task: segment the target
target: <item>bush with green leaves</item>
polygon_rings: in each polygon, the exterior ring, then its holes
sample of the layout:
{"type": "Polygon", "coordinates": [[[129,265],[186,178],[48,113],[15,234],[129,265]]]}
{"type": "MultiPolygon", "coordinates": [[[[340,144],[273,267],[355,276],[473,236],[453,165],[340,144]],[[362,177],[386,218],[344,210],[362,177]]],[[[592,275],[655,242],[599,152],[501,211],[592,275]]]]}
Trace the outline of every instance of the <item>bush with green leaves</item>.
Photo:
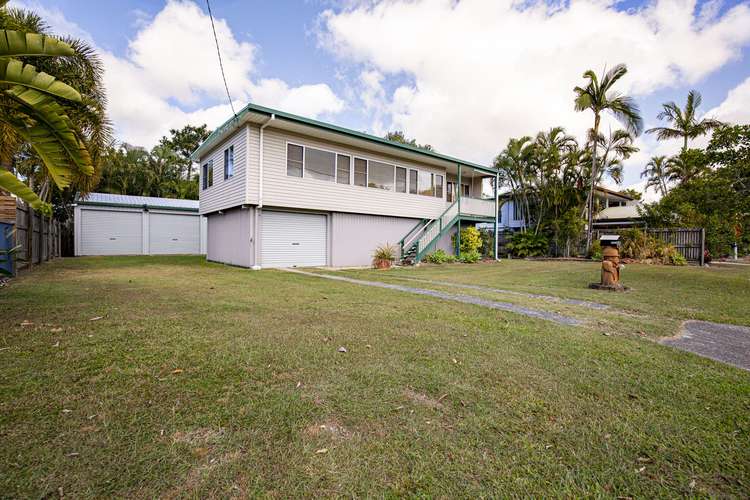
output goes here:
{"type": "Polygon", "coordinates": [[[430,263],[437,264],[452,263],[456,261],[456,256],[449,254],[442,249],[439,249],[434,252],[426,257],[425,260],[430,263]]]}
{"type": "Polygon", "coordinates": [[[505,247],[512,256],[523,258],[544,255],[548,253],[548,239],[543,235],[530,232],[520,232],[513,235],[510,242],[505,247]]]}
{"type": "Polygon", "coordinates": [[[602,247],[600,241],[596,240],[592,244],[589,255],[592,260],[601,261],[603,257],[602,247]]]}
{"type": "MultiPolygon", "coordinates": [[[[483,245],[483,242],[480,231],[475,227],[472,226],[462,229],[460,234],[461,238],[460,243],[460,253],[475,252],[479,252],[483,245]]],[[[452,238],[453,245],[455,248],[455,243],[456,235],[454,234],[452,238]]]]}
{"type": "Polygon", "coordinates": [[[472,264],[477,262],[481,260],[481,254],[475,250],[476,251],[463,252],[460,254],[459,259],[460,262],[468,264],[472,264]]]}

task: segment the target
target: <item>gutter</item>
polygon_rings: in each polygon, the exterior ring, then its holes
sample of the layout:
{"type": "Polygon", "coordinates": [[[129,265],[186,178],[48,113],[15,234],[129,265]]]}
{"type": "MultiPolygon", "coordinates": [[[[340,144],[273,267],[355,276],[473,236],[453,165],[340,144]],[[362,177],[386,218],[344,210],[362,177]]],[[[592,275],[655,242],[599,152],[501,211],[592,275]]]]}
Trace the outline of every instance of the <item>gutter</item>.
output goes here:
{"type": "Polygon", "coordinates": [[[72,206],[98,206],[105,207],[128,208],[153,209],[171,211],[193,212],[198,213],[199,209],[197,208],[182,207],[166,206],[143,204],[111,203],[107,202],[83,201],[79,201],[72,206]]]}

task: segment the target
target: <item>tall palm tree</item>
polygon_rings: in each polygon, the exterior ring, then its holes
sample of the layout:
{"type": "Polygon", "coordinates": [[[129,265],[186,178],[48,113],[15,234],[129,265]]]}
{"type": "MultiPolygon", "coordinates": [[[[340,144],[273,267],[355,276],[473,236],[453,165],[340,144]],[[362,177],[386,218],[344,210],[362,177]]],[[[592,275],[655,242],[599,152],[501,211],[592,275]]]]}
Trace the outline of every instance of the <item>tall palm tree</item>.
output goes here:
{"type": "Polygon", "coordinates": [[[632,154],[636,153],[639,149],[633,145],[634,139],[632,134],[625,130],[619,129],[612,132],[611,129],[608,138],[600,133],[598,143],[603,152],[595,180],[597,184],[602,181],[604,174],[608,175],[618,184],[622,183],[623,167],[623,162],[629,158],[632,154]]]}
{"type": "Polygon", "coordinates": [[[694,139],[699,136],[704,135],[709,131],[722,125],[722,122],[709,118],[704,118],[698,121],[696,113],[702,102],[701,94],[695,90],[690,90],[688,94],[686,103],[684,108],[680,108],[674,101],[662,104],[663,110],[656,116],[660,120],[665,120],[671,124],[671,126],[661,127],[657,127],[646,130],[647,134],[656,133],[658,140],[683,139],[683,150],[687,149],[689,140],[694,139]]]}
{"type": "Polygon", "coordinates": [[[533,159],[535,154],[535,145],[531,137],[525,136],[520,138],[511,138],[506,147],[496,158],[494,164],[500,172],[502,180],[510,186],[514,204],[521,209],[525,223],[522,229],[525,229],[530,220],[530,210],[528,196],[531,185],[533,159]]]}
{"type": "Polygon", "coordinates": [[[662,155],[663,156],[654,156],[647,164],[645,169],[641,172],[640,177],[647,179],[645,189],[652,187],[664,197],[667,193],[667,174],[668,161],[667,157],[662,155]]]}
{"type": "Polygon", "coordinates": [[[627,67],[623,64],[619,64],[599,77],[593,70],[586,71],[582,76],[589,81],[585,87],[576,86],[574,90],[575,94],[574,109],[578,111],[591,110],[594,115],[594,124],[590,134],[592,165],[587,206],[588,216],[587,239],[587,248],[591,248],[591,240],[593,217],[593,194],[598,171],[597,156],[599,130],[602,113],[609,112],[624,125],[628,132],[635,136],[640,135],[643,127],[642,120],[638,106],[631,97],[623,95],[612,88],[627,72],[627,67]]]}
{"type": "Polygon", "coordinates": [[[108,138],[110,128],[104,114],[105,101],[101,83],[102,68],[91,49],[81,42],[71,39],[61,40],[47,35],[48,28],[36,14],[16,9],[5,9],[6,0],[0,0],[0,38],[9,43],[0,44],[0,181],[0,187],[17,195],[29,203],[31,207],[49,213],[49,205],[45,202],[50,196],[52,183],[63,189],[73,183],[87,189],[95,183],[95,168],[101,148],[108,138]],[[21,172],[31,184],[41,176],[43,181],[36,183],[44,198],[13,175],[13,170],[21,172]],[[23,168],[16,168],[17,156],[20,150],[26,150],[23,168]],[[76,81],[79,90],[65,84],[63,80],[76,81]]]}
{"type": "Polygon", "coordinates": [[[667,180],[679,184],[687,182],[703,174],[707,169],[706,165],[691,160],[689,152],[676,155],[668,159],[665,165],[665,172],[667,180]]]}

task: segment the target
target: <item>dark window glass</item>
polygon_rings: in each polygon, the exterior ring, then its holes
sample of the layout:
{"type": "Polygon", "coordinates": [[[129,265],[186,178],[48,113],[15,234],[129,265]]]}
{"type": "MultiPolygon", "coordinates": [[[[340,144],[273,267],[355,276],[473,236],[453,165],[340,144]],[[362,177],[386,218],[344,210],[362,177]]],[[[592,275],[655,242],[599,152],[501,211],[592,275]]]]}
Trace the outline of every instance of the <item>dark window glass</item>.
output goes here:
{"type": "Polygon", "coordinates": [[[358,186],[367,186],[367,161],[363,159],[359,158],[354,158],[354,184],[358,186]]]}
{"type": "Polygon", "coordinates": [[[335,177],[335,153],[320,150],[309,147],[305,149],[304,177],[309,178],[333,182],[335,177]]]}
{"type": "Polygon", "coordinates": [[[204,189],[205,190],[208,186],[208,164],[204,164],[202,167],[202,189],[204,189]]]}
{"type": "Polygon", "coordinates": [[[337,183],[344,184],[350,184],[350,168],[351,158],[346,155],[337,155],[337,183]]]}
{"type": "Polygon", "coordinates": [[[427,196],[434,196],[433,174],[428,172],[420,171],[418,173],[418,190],[419,194],[427,196]]]}
{"type": "Polygon", "coordinates": [[[233,150],[233,146],[230,146],[228,149],[224,150],[224,178],[225,180],[233,176],[234,159],[233,150]]]}
{"type": "Polygon", "coordinates": [[[386,190],[394,190],[394,166],[376,161],[369,161],[368,168],[368,187],[376,188],[386,190]]]}
{"type": "Polygon", "coordinates": [[[435,196],[439,198],[443,198],[443,176],[441,175],[435,175],[435,196]]]}
{"type": "Polygon", "coordinates": [[[208,164],[208,170],[207,174],[208,182],[208,187],[211,187],[213,184],[213,160],[210,160],[208,164]]]}
{"type": "Polygon", "coordinates": [[[447,202],[452,203],[454,200],[454,195],[455,185],[454,183],[449,181],[446,185],[447,187],[446,194],[447,202]]]}
{"type": "Polygon", "coordinates": [[[414,170],[410,170],[409,173],[409,193],[414,194],[418,193],[418,171],[414,170]]]}
{"type": "Polygon", "coordinates": [[[302,177],[303,175],[303,148],[300,146],[289,144],[287,146],[287,176],[302,177]]]}
{"type": "Polygon", "coordinates": [[[396,167],[396,192],[406,193],[407,187],[407,169],[400,167],[396,167]]]}

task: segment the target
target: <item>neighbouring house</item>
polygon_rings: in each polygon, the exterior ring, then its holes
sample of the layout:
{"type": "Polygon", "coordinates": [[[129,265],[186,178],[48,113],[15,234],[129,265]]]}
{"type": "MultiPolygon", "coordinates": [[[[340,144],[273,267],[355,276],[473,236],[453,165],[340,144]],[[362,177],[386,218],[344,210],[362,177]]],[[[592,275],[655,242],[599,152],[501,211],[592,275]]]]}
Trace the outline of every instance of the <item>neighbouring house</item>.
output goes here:
{"type": "Polygon", "coordinates": [[[206,254],[206,219],[200,216],[198,201],[101,193],[91,193],[84,198],[77,200],[74,210],[74,244],[76,256],[91,255],[145,255],[168,254],[206,254]]]}
{"type": "MultiPolygon", "coordinates": [[[[594,191],[595,209],[594,221],[593,225],[594,229],[609,227],[626,227],[640,223],[640,216],[637,209],[639,202],[627,194],[611,190],[601,186],[596,186],[594,191]]],[[[498,226],[500,231],[507,231],[512,232],[520,230],[525,227],[523,212],[513,198],[512,193],[502,193],[500,197],[500,217],[498,226]]]]}
{"type": "Polygon", "coordinates": [[[200,212],[208,221],[207,260],[254,268],[306,266],[369,266],[376,246],[388,243],[397,246],[401,259],[418,261],[438,247],[452,251],[451,236],[459,225],[496,222],[497,200],[491,179],[496,179],[497,170],[427,150],[284,112],[250,104],[220,127],[193,153],[192,158],[200,164],[200,212]],[[491,193],[483,199],[482,189],[491,193]]]}

